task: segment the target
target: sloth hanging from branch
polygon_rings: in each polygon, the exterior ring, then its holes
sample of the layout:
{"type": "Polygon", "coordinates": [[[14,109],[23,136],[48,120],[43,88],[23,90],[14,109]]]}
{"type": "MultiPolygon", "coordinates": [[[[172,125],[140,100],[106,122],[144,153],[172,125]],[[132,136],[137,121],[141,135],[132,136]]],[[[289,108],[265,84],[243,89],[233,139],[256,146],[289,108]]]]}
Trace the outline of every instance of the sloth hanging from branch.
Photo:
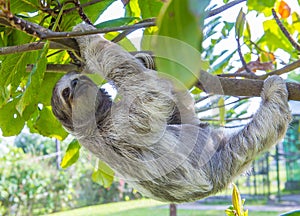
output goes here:
{"type": "MultiPolygon", "coordinates": [[[[107,163],[117,173],[135,188],[145,195],[155,199],[171,202],[184,202],[197,200],[223,190],[231,182],[246,170],[257,155],[279,142],[284,136],[291,118],[291,114],[288,104],[288,92],[284,80],[277,76],[272,76],[265,80],[261,95],[262,101],[259,109],[250,123],[240,130],[226,129],[216,129],[206,124],[200,122],[195,113],[193,100],[187,91],[178,91],[170,80],[160,78],[155,71],[145,68],[137,59],[117,45],[104,39],[99,35],[76,37],[80,52],[85,64],[83,72],[88,73],[98,73],[107,80],[112,82],[116,88],[119,96],[117,102],[113,102],[105,90],[99,88],[86,76],[75,72],[71,72],[62,77],[53,90],[52,102],[53,112],[67,130],[77,138],[79,142],[96,156],[107,163]]],[[[85,31],[94,28],[85,24],[80,24],[75,27],[74,31],[85,31]]]]}

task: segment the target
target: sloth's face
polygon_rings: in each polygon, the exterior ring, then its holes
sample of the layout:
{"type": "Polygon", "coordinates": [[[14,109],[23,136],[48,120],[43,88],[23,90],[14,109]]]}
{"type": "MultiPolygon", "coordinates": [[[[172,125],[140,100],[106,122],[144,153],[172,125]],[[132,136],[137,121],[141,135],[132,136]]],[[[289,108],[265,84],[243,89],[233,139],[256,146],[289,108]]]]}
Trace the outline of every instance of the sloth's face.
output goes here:
{"type": "Polygon", "coordinates": [[[95,108],[100,104],[96,101],[101,99],[97,97],[99,90],[97,86],[87,77],[76,72],[70,72],[65,75],[58,81],[53,90],[51,102],[52,106],[52,110],[55,116],[60,120],[64,127],[70,131],[73,131],[73,126],[74,120],[81,121],[86,120],[87,116],[92,113],[96,114],[95,113],[95,108]]]}

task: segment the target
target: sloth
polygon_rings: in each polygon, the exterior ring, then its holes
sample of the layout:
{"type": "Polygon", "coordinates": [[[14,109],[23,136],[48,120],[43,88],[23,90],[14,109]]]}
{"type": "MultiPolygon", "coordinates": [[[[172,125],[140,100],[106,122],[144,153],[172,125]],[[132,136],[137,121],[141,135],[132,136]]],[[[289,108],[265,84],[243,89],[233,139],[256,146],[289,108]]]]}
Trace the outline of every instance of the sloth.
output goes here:
{"type": "MultiPolygon", "coordinates": [[[[53,113],[66,129],[78,139],[80,143],[97,157],[105,162],[122,178],[144,195],[158,200],[176,203],[194,201],[217,193],[224,189],[237,177],[249,169],[251,163],[257,155],[269,149],[283,139],[291,119],[291,115],[288,103],[288,92],[284,80],[278,76],[272,76],[265,80],[261,94],[262,101],[251,122],[241,129],[216,128],[199,121],[194,108],[194,102],[188,91],[177,88],[170,79],[159,77],[155,71],[148,69],[133,56],[118,45],[104,39],[99,35],[76,37],[80,50],[80,55],[84,62],[84,73],[98,73],[114,85],[118,92],[118,97],[113,101],[106,91],[98,86],[83,73],[73,72],[69,72],[59,80],[53,90],[52,103],[53,113]]],[[[85,24],[80,24],[75,27],[74,31],[84,31],[94,28],[85,24]]]]}

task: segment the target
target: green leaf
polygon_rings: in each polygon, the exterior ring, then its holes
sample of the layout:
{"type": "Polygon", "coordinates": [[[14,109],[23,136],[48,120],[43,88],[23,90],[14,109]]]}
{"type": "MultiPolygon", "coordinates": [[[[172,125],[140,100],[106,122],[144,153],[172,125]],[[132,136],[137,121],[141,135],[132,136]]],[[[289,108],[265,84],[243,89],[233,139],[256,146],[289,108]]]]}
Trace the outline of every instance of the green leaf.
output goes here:
{"type": "Polygon", "coordinates": [[[25,121],[20,115],[16,109],[15,107],[19,100],[12,100],[0,109],[0,127],[3,134],[3,136],[13,136],[19,134],[23,128],[25,123],[25,121]]]}
{"type": "Polygon", "coordinates": [[[1,79],[0,80],[0,107],[7,102],[7,101],[10,97],[11,93],[14,92],[19,85],[23,76],[25,72],[26,60],[26,56],[29,56],[25,53],[18,53],[20,54],[15,54],[3,56],[0,57],[1,64],[0,75],[1,79]]]}
{"type": "Polygon", "coordinates": [[[13,0],[15,1],[11,1],[11,5],[10,8],[12,13],[15,14],[23,12],[32,12],[30,13],[37,11],[40,3],[38,0],[13,0]]]}
{"type": "Polygon", "coordinates": [[[297,56],[297,52],[293,47],[277,25],[275,20],[268,20],[263,23],[263,25],[265,34],[262,37],[257,43],[261,47],[268,47],[268,51],[270,52],[274,52],[278,49],[281,49],[287,52],[291,55],[296,57],[297,56]]]}
{"type": "Polygon", "coordinates": [[[245,36],[245,42],[247,40],[251,40],[251,31],[250,26],[248,22],[246,22],[246,28],[244,38],[245,36]]]}
{"type": "Polygon", "coordinates": [[[77,161],[79,157],[79,153],[81,146],[78,141],[74,139],[68,146],[67,151],[66,149],[66,154],[64,156],[62,160],[61,165],[62,168],[66,168],[72,165],[77,161]]]}
{"type": "Polygon", "coordinates": [[[141,15],[143,19],[151,18],[153,17],[157,17],[163,5],[163,2],[160,0],[138,0],[138,3],[141,11],[141,15]]]}
{"type": "Polygon", "coordinates": [[[43,87],[39,89],[39,95],[38,93],[37,99],[38,103],[42,103],[45,106],[50,106],[51,104],[52,90],[57,82],[64,74],[62,73],[45,73],[44,78],[41,85],[43,87]]]}
{"type": "MultiPolygon", "coordinates": [[[[112,3],[116,1],[117,0],[106,0],[104,1],[100,1],[97,3],[93,4],[83,7],[83,10],[85,14],[91,21],[93,24],[100,16],[112,3]]],[[[61,31],[70,31],[76,25],[83,21],[79,15],[77,10],[74,10],[71,12],[63,15],[63,17],[61,21],[60,28],[61,31]]],[[[90,0],[82,0],[80,1],[81,5],[90,2],[90,0]]],[[[74,6],[73,4],[69,4],[70,6],[68,7],[73,8],[74,6]]]]}
{"type": "Polygon", "coordinates": [[[240,39],[242,37],[244,30],[245,23],[246,19],[245,16],[246,16],[244,12],[241,10],[243,9],[241,9],[236,20],[235,27],[235,35],[237,39],[240,39]]]}
{"type": "Polygon", "coordinates": [[[135,21],[138,21],[141,20],[137,17],[121,17],[123,18],[119,18],[103,22],[96,25],[94,26],[98,29],[109,28],[114,27],[125,26],[135,21]]]}
{"type": "MultiPolygon", "coordinates": [[[[93,24],[100,16],[112,3],[116,1],[117,0],[106,0],[104,1],[99,1],[98,3],[89,5],[90,6],[83,7],[83,11],[92,22],[93,24]]],[[[82,0],[80,1],[81,5],[87,3],[91,1],[89,0],[82,0]]],[[[76,10],[75,12],[78,14],[78,13],[76,10]]],[[[79,19],[81,20],[80,16],[79,19]]]]}
{"type": "MultiPolygon", "coordinates": [[[[117,43],[121,46],[126,50],[129,52],[137,51],[136,47],[133,44],[129,39],[125,37],[126,38],[124,38],[120,41],[117,43]]],[[[118,36],[121,33],[117,32],[108,32],[110,33],[106,33],[104,37],[108,40],[111,40],[118,36]]]]}
{"type": "Polygon", "coordinates": [[[191,91],[192,94],[197,95],[201,93],[202,92],[204,91],[202,90],[197,87],[193,87],[193,89],[191,91]]]}
{"type": "Polygon", "coordinates": [[[34,127],[41,135],[52,138],[55,138],[59,140],[64,140],[68,135],[68,134],[62,126],[60,122],[56,119],[52,112],[51,106],[46,106],[40,111],[39,116],[34,124],[34,127]]]}
{"type": "Polygon", "coordinates": [[[225,102],[223,97],[221,97],[218,102],[219,112],[219,124],[222,126],[224,126],[226,123],[225,119],[226,115],[225,102]]]}
{"type": "Polygon", "coordinates": [[[125,13],[125,17],[141,17],[141,11],[140,9],[138,0],[130,0],[128,4],[126,5],[125,9],[126,9],[125,13]]]}
{"type": "Polygon", "coordinates": [[[248,0],[247,3],[248,9],[249,11],[254,10],[261,13],[264,13],[265,16],[270,16],[272,14],[271,9],[273,8],[276,1],[277,0],[266,0],[262,1],[254,0],[248,0]]]}
{"type": "Polygon", "coordinates": [[[98,183],[104,187],[106,188],[110,187],[113,182],[114,178],[114,171],[104,162],[100,160],[99,160],[98,164],[98,168],[93,172],[92,176],[92,180],[97,183],[98,183]]]}
{"type": "Polygon", "coordinates": [[[182,84],[188,88],[191,88],[198,79],[200,74],[200,70],[202,66],[201,58],[199,50],[202,42],[202,27],[199,26],[197,18],[190,9],[190,0],[173,0],[164,5],[158,17],[157,21],[159,29],[158,36],[154,37],[153,36],[154,52],[157,57],[156,60],[156,64],[159,72],[169,75],[176,79],[177,83],[182,84]]]}
{"type": "Polygon", "coordinates": [[[49,47],[49,42],[46,42],[45,45],[40,53],[40,55],[29,76],[28,81],[27,79],[26,89],[23,94],[20,100],[16,106],[16,107],[21,116],[26,107],[36,101],[42,81],[43,81],[44,73],[46,69],[47,59],[46,55],[49,47]]]}

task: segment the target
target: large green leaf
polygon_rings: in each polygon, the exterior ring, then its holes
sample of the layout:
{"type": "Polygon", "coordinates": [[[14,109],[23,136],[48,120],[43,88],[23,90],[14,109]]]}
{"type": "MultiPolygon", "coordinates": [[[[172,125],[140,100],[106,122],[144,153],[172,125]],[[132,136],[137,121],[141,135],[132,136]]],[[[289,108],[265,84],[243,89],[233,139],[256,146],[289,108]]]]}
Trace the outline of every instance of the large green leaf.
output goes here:
{"type": "Polygon", "coordinates": [[[269,52],[273,52],[279,49],[280,49],[284,50],[293,56],[297,57],[297,52],[293,47],[277,25],[275,20],[268,20],[263,23],[263,25],[265,33],[260,40],[259,40],[257,44],[259,44],[261,48],[262,47],[268,47],[269,52]]]}
{"type": "Polygon", "coordinates": [[[7,101],[10,97],[11,93],[14,92],[19,85],[23,76],[25,72],[25,68],[28,55],[28,53],[21,53],[17,54],[13,54],[0,57],[1,64],[0,75],[1,79],[0,80],[0,107],[7,102],[7,101]]]}
{"type": "Polygon", "coordinates": [[[92,180],[97,183],[104,186],[106,188],[110,187],[113,182],[114,178],[114,171],[104,162],[100,160],[99,160],[98,164],[98,168],[93,172],[92,176],[92,180]]]}
{"type": "Polygon", "coordinates": [[[40,1],[38,0],[12,0],[14,1],[9,1],[11,2],[11,6],[10,8],[12,13],[15,14],[23,12],[34,12],[38,10],[38,5],[39,7],[40,1]]]}
{"type": "Polygon", "coordinates": [[[61,165],[62,168],[66,168],[72,165],[76,162],[77,162],[78,158],[79,158],[79,154],[81,146],[78,141],[74,139],[68,146],[67,151],[66,149],[66,154],[64,156],[62,160],[61,165]]]}
{"type": "Polygon", "coordinates": [[[48,106],[51,104],[52,90],[57,82],[64,74],[60,73],[45,73],[44,78],[41,85],[43,87],[39,89],[39,93],[37,97],[37,99],[38,103],[42,103],[44,106],[48,106]]]}
{"type": "Polygon", "coordinates": [[[51,106],[46,106],[40,111],[39,116],[34,124],[34,127],[41,135],[52,138],[55,138],[59,140],[64,140],[68,135],[68,134],[62,126],[60,122],[56,119],[52,112],[51,106]]]}
{"type": "Polygon", "coordinates": [[[44,47],[40,52],[40,55],[38,59],[31,72],[27,81],[26,88],[20,100],[16,106],[16,107],[21,116],[26,107],[32,104],[37,101],[37,96],[39,92],[46,68],[47,61],[47,57],[46,57],[49,46],[49,42],[47,42],[44,47]]]}
{"type": "Polygon", "coordinates": [[[0,109],[0,127],[3,134],[3,136],[13,136],[19,134],[23,128],[25,123],[25,121],[22,117],[18,112],[15,107],[18,100],[14,100],[8,103],[0,109]]]}
{"type": "Polygon", "coordinates": [[[197,6],[199,6],[199,10],[196,15],[192,12],[191,7],[194,1],[184,0],[173,0],[163,6],[157,21],[159,29],[157,37],[154,37],[154,52],[157,57],[156,60],[157,67],[159,72],[169,75],[174,78],[182,84],[189,88],[193,86],[198,79],[200,74],[201,64],[201,58],[199,50],[200,50],[202,41],[202,31],[203,27],[199,23],[199,14],[204,15],[203,7],[195,3],[193,11],[196,11],[197,6]]]}
{"type": "MultiPolygon", "coordinates": [[[[117,0],[106,0],[104,1],[99,1],[98,3],[90,5],[91,6],[85,6],[83,9],[85,13],[92,22],[93,24],[100,16],[112,3],[116,1],[117,0]]],[[[86,3],[90,2],[90,0],[82,0],[80,1],[81,5],[82,5],[86,3]]]]}
{"type": "Polygon", "coordinates": [[[138,0],[138,3],[141,11],[141,15],[143,19],[155,17],[157,17],[163,5],[163,2],[160,0],[138,0]]]}
{"type": "MultiPolygon", "coordinates": [[[[85,14],[91,21],[93,24],[100,16],[115,0],[106,0],[104,1],[99,1],[98,3],[89,5],[84,7],[83,10],[85,14]]],[[[83,21],[79,15],[77,10],[73,10],[73,11],[66,14],[63,14],[63,17],[60,24],[60,30],[63,31],[70,31],[76,25],[83,21]]],[[[83,5],[91,0],[82,0],[80,1],[81,5],[83,5]]],[[[70,7],[65,9],[69,9],[74,7],[74,5],[70,4],[69,3],[70,7]]]]}

